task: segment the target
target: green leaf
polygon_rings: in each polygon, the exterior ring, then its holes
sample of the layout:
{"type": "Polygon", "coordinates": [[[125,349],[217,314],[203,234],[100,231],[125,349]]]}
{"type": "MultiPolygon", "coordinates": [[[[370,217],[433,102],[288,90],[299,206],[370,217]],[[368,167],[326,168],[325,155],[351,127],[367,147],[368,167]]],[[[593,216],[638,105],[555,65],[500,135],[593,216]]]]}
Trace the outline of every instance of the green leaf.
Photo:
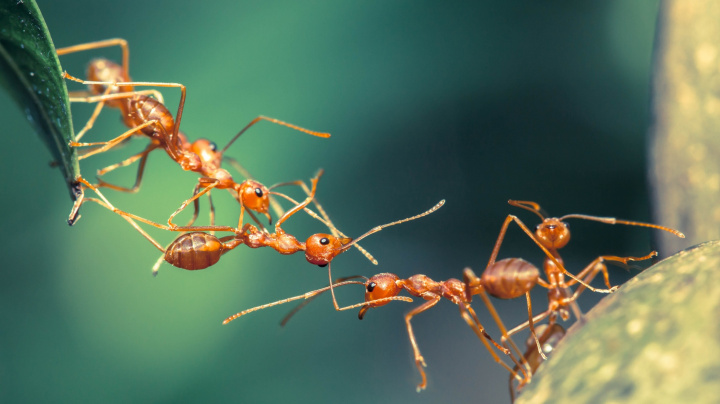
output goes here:
{"type": "Polygon", "coordinates": [[[0,0],[0,84],[9,92],[45,143],[62,172],[73,200],[78,197],[80,190],[75,180],[80,175],[76,151],[67,144],[74,137],[67,90],[56,52],[46,25],[35,0],[0,0]]]}

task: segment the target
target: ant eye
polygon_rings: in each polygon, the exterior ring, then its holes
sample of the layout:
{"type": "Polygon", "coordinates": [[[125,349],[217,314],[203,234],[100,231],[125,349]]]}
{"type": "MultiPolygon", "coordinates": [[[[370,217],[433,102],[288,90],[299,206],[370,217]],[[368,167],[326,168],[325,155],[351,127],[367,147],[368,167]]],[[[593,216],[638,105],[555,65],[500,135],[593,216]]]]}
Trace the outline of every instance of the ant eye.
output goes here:
{"type": "Polygon", "coordinates": [[[367,286],[367,290],[368,292],[372,292],[376,286],[376,283],[374,282],[370,282],[367,286]]]}
{"type": "Polygon", "coordinates": [[[567,222],[563,222],[564,227],[569,230],[569,224],[567,222]]]}
{"type": "Polygon", "coordinates": [[[262,198],[264,194],[261,188],[255,188],[255,192],[256,196],[262,198]]]}
{"type": "Polygon", "coordinates": [[[324,245],[328,245],[330,241],[328,238],[324,237],[322,238],[321,238],[319,242],[320,242],[320,244],[324,245]]]}
{"type": "Polygon", "coordinates": [[[538,231],[540,230],[541,225],[539,224],[535,226],[535,230],[538,231]]]}
{"type": "Polygon", "coordinates": [[[214,152],[217,151],[217,146],[215,142],[210,142],[209,146],[210,150],[214,152]]]}
{"type": "Polygon", "coordinates": [[[327,266],[328,264],[326,263],[324,264],[319,264],[318,266],[322,268],[327,266]]]}

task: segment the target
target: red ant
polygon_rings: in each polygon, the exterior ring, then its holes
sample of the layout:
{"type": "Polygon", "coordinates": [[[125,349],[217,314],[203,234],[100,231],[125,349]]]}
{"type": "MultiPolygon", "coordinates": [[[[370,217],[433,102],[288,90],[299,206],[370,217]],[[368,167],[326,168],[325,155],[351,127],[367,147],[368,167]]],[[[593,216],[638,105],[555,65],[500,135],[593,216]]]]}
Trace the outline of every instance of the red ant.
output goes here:
{"type": "MultiPolygon", "coordinates": [[[[103,206],[121,215],[135,228],[164,254],[164,260],[177,267],[189,270],[203,269],[216,263],[223,254],[243,243],[251,248],[270,247],[285,256],[304,250],[307,262],[323,267],[329,264],[334,257],[347,250],[362,239],[387,227],[413,220],[427,215],[438,209],[444,204],[444,200],[431,209],[421,214],[376,227],[355,239],[346,237],[339,232],[340,237],[330,234],[321,233],[310,236],[305,242],[301,242],[281,228],[282,223],[300,210],[304,210],[333,229],[332,223],[327,222],[305,207],[313,201],[319,179],[322,174],[322,169],[311,181],[312,187],[306,199],[284,214],[275,225],[275,233],[270,233],[251,224],[246,224],[240,229],[222,226],[209,226],[201,227],[195,226],[171,228],[117,209],[93,186],[83,179],[81,179],[85,185],[92,189],[101,197],[102,201],[92,198],[85,198],[103,206]],[[236,234],[217,239],[214,235],[199,232],[188,233],[180,236],[167,248],[163,248],[134,222],[134,219],[165,230],[180,231],[209,230],[216,231],[231,231],[236,234]]],[[[376,265],[377,261],[365,251],[361,249],[368,259],[376,265]]],[[[279,194],[293,202],[292,198],[279,194]]],[[[157,272],[157,263],[153,273],[157,272]]]]}
{"type": "Polygon", "coordinates": [[[599,256],[575,276],[566,270],[558,251],[570,241],[570,231],[565,219],[573,218],[591,220],[609,224],[621,224],[653,228],[669,232],[684,239],[683,233],[670,228],[653,224],[578,214],[571,214],[556,218],[545,218],[539,205],[533,202],[509,200],[509,204],[536,213],[542,220],[533,234],[522,221],[513,215],[508,215],[503,224],[488,264],[480,279],[476,277],[470,283],[484,286],[489,294],[502,299],[511,299],[525,295],[528,309],[528,321],[507,332],[510,336],[525,328],[529,327],[537,346],[539,354],[544,357],[535,328],[534,323],[548,317],[549,325],[554,325],[558,314],[564,321],[569,318],[568,306],[572,309],[579,320],[582,314],[576,302],[577,298],[586,288],[598,292],[608,293],[615,290],[618,286],[611,286],[605,260],[626,264],[630,261],[648,260],[658,254],[654,251],[642,257],[599,256]],[[547,280],[540,279],[538,268],[523,259],[504,259],[496,262],[498,253],[508,227],[511,222],[515,222],[546,254],[543,265],[547,280]],[[532,316],[532,306],[529,291],[537,285],[548,289],[548,310],[536,316],[532,316]],[[603,290],[594,288],[588,285],[599,272],[602,272],[607,289],[603,290]],[[573,294],[568,289],[575,284],[580,284],[573,294]],[[564,275],[572,278],[566,282],[564,275]]]}
{"type": "MultiPolygon", "coordinates": [[[[82,155],[80,159],[108,150],[134,134],[145,135],[151,138],[151,142],[145,150],[121,162],[98,171],[98,176],[140,160],[136,183],[132,188],[119,187],[100,180],[99,186],[126,192],[136,192],[140,186],[147,156],[153,149],[162,148],[185,170],[195,171],[202,175],[191,199],[187,200],[168,220],[168,227],[176,228],[171,219],[193,201],[213,188],[233,190],[242,208],[238,227],[242,226],[242,214],[245,208],[264,214],[271,220],[268,211],[269,201],[267,195],[268,189],[258,182],[249,179],[239,184],[234,181],[230,173],[220,167],[224,152],[234,141],[253,125],[263,120],[286,126],[314,136],[328,138],[329,134],[305,129],[276,119],[260,116],[251,121],[218,153],[215,143],[203,139],[190,143],[179,130],[187,90],[183,84],[174,83],[132,82],[129,76],[129,51],[126,40],[113,39],[58,49],[58,55],[112,46],[120,46],[123,54],[122,67],[106,59],[93,60],[88,69],[88,81],[80,80],[64,72],[64,77],[90,86],[91,92],[96,96],[72,99],[73,101],[99,102],[92,116],[84,128],[70,145],[75,147],[88,146],[100,146],[82,155]],[[125,124],[132,129],[107,142],[77,143],[83,134],[92,126],[105,102],[108,106],[120,109],[125,124]],[[134,86],[178,87],[182,91],[175,121],[162,102],[135,90],[134,86]],[[200,193],[198,188],[205,188],[200,193]]],[[[82,197],[75,202],[68,221],[72,225],[78,218],[78,210],[82,203],[82,197]]],[[[197,215],[198,205],[195,201],[195,214],[192,223],[197,215]]],[[[211,224],[214,217],[211,204],[211,224]]]]}
{"type": "MultiPolygon", "coordinates": [[[[335,287],[350,284],[363,284],[365,288],[365,302],[344,307],[339,307],[333,291],[332,298],[336,310],[341,311],[361,307],[357,317],[362,320],[369,309],[382,306],[394,300],[410,301],[398,296],[404,289],[413,296],[420,297],[428,301],[405,314],[406,329],[413,349],[415,362],[422,379],[417,388],[418,392],[426,388],[427,381],[424,369],[427,365],[419,350],[414,334],[411,323],[413,317],[435,306],[443,297],[458,305],[462,317],[480,339],[495,361],[509,371],[512,377],[520,381],[525,379],[518,374],[518,369],[527,377],[526,371],[515,358],[510,349],[501,346],[488,335],[470,304],[473,295],[480,294],[484,302],[503,335],[503,340],[509,341],[519,356],[519,351],[507,334],[507,330],[482,287],[472,283],[472,279],[467,277],[464,281],[453,279],[437,282],[424,275],[414,275],[404,280],[392,273],[383,273],[367,278],[365,282],[341,280],[331,282],[330,286],[290,298],[259,306],[240,312],[225,319],[223,325],[250,312],[301,299],[311,299],[328,290],[332,292],[335,287]],[[488,340],[498,349],[510,357],[517,367],[512,368],[502,361],[489,344],[488,340]]],[[[294,314],[301,305],[284,318],[282,325],[294,314]]]]}

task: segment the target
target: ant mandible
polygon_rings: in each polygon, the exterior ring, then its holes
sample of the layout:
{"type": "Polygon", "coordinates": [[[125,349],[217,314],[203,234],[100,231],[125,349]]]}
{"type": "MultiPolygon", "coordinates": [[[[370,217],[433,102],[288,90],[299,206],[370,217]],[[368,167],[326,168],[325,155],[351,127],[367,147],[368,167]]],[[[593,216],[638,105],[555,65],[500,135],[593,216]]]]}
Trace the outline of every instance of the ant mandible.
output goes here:
{"type": "Polygon", "coordinates": [[[566,270],[558,251],[570,241],[570,231],[565,219],[575,218],[596,221],[609,224],[621,224],[653,228],[669,232],[684,239],[682,232],[666,227],[647,223],[578,214],[571,214],[556,218],[545,218],[539,205],[533,202],[509,200],[509,204],[534,212],[544,220],[537,227],[534,235],[520,219],[513,215],[508,215],[503,224],[486,269],[480,278],[471,273],[466,275],[473,277],[471,283],[483,285],[491,295],[504,299],[511,299],[525,295],[528,309],[528,321],[507,332],[510,336],[525,328],[529,328],[536,342],[540,355],[544,355],[533,324],[549,316],[550,326],[555,322],[558,314],[564,321],[569,318],[568,306],[572,309],[578,319],[582,316],[576,302],[577,298],[586,288],[597,292],[608,293],[613,291],[618,287],[610,285],[609,276],[605,262],[610,261],[626,264],[631,261],[647,260],[657,255],[654,251],[644,257],[620,257],[607,255],[599,256],[575,276],[566,270]],[[540,279],[537,267],[521,259],[507,259],[496,261],[498,253],[508,227],[511,222],[515,222],[546,254],[543,265],[547,280],[540,279]],[[530,290],[538,285],[548,289],[548,310],[533,318],[530,290]],[[602,272],[607,289],[596,289],[588,285],[599,272],[602,272]],[[576,284],[580,284],[575,292],[571,294],[569,288],[576,284]],[[565,282],[565,274],[572,279],[565,282]]]}
{"type": "MultiPolygon", "coordinates": [[[[382,273],[366,278],[365,282],[341,280],[331,282],[331,286],[242,311],[225,319],[223,325],[251,312],[301,299],[311,299],[328,290],[333,291],[334,287],[350,284],[363,284],[365,288],[365,302],[344,307],[339,306],[333,292],[332,297],[336,310],[341,311],[361,307],[357,317],[362,320],[369,309],[382,306],[394,300],[406,300],[398,296],[404,289],[413,296],[424,298],[426,302],[405,314],[405,323],[409,339],[413,349],[415,364],[421,376],[421,383],[417,385],[417,392],[426,388],[427,380],[424,369],[427,365],[418,347],[411,323],[413,317],[435,306],[443,297],[458,305],[462,317],[480,339],[495,361],[510,372],[511,376],[521,382],[528,376],[525,370],[526,366],[522,366],[514,356],[509,348],[501,346],[486,332],[470,304],[474,294],[482,294],[483,290],[470,284],[467,279],[463,281],[453,278],[441,282],[437,282],[424,275],[418,274],[405,279],[391,273],[382,273]],[[516,366],[515,370],[501,360],[488,342],[488,340],[499,350],[510,357],[516,366]],[[526,376],[520,377],[517,369],[526,376]]],[[[504,340],[509,341],[519,356],[520,351],[506,334],[506,328],[489,299],[482,298],[491,315],[503,334],[504,340]]],[[[291,312],[283,321],[283,325],[290,316],[295,313],[297,309],[291,312]]]]}
{"type": "MultiPolygon", "coordinates": [[[[259,183],[250,179],[240,184],[235,183],[229,173],[220,167],[224,152],[234,141],[253,125],[263,120],[286,126],[314,136],[329,138],[327,133],[311,131],[276,119],[260,116],[251,121],[218,153],[215,143],[203,139],[190,143],[179,130],[185,99],[186,90],[184,85],[177,83],[132,82],[129,76],[129,49],[125,40],[113,39],[58,49],[58,55],[113,46],[120,46],[123,54],[122,67],[106,59],[96,59],[89,65],[87,81],[76,78],[65,72],[64,77],[90,86],[91,91],[95,96],[71,99],[76,102],[98,102],[95,111],[86,125],[70,145],[75,147],[88,146],[100,146],[82,155],[80,159],[108,150],[134,134],[149,136],[152,140],[145,150],[119,163],[106,167],[98,172],[99,177],[116,168],[140,161],[135,184],[132,188],[115,186],[100,179],[99,186],[126,192],[136,192],[140,186],[148,153],[155,149],[163,148],[173,160],[179,163],[183,169],[197,172],[202,175],[195,189],[193,197],[184,203],[168,220],[168,226],[173,227],[172,218],[191,201],[214,188],[234,190],[241,205],[241,218],[244,207],[266,215],[271,222],[268,210],[269,202],[262,196],[268,190],[259,183]],[[93,124],[106,101],[108,106],[120,109],[125,124],[132,129],[107,142],[83,143],[77,142],[93,124]],[[147,91],[135,91],[134,86],[177,87],[182,91],[175,122],[162,101],[146,96],[147,91]],[[199,188],[205,188],[203,192],[198,192],[199,188]]],[[[78,210],[82,203],[82,195],[74,205],[68,220],[71,225],[78,219],[78,210]]],[[[191,224],[197,215],[198,206],[195,201],[196,211],[191,224]]],[[[211,224],[214,217],[211,204],[211,224]]],[[[153,89],[148,92],[157,94],[153,89]]]]}

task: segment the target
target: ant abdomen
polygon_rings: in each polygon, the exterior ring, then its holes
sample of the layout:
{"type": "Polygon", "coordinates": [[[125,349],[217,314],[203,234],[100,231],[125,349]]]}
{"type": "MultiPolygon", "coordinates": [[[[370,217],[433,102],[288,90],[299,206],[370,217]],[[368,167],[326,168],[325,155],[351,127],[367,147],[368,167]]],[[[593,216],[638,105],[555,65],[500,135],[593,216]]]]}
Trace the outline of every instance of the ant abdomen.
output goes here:
{"type": "MultiPolygon", "coordinates": [[[[125,76],[122,66],[107,59],[95,59],[90,62],[87,71],[87,76],[89,81],[116,82],[126,82],[131,80],[125,76]]],[[[102,94],[108,89],[106,85],[95,84],[90,86],[92,93],[96,95],[102,94]]],[[[129,92],[135,91],[132,86],[115,87],[110,93],[129,92]]],[[[106,101],[107,105],[117,108],[119,108],[122,102],[121,100],[111,100],[106,101]]]]}
{"type": "Polygon", "coordinates": [[[223,243],[216,237],[210,234],[202,232],[192,232],[180,236],[167,247],[165,254],[165,260],[172,265],[187,270],[197,270],[206,268],[218,262],[225,249],[223,243]]]}
{"type": "Polygon", "coordinates": [[[489,294],[498,298],[509,299],[520,297],[530,290],[537,284],[539,276],[539,269],[534,265],[522,259],[516,258],[508,258],[496,262],[485,270],[481,276],[481,280],[483,285],[489,294]]]}
{"type": "MultiPolygon", "coordinates": [[[[129,99],[127,108],[124,112],[123,117],[124,123],[131,128],[136,127],[153,120],[157,121],[168,134],[172,133],[174,126],[174,120],[169,110],[157,99],[144,95],[136,95],[129,99]]],[[[150,125],[141,129],[142,133],[151,137],[157,134],[165,138],[165,133],[159,133],[159,128],[155,125],[150,125]]]]}

